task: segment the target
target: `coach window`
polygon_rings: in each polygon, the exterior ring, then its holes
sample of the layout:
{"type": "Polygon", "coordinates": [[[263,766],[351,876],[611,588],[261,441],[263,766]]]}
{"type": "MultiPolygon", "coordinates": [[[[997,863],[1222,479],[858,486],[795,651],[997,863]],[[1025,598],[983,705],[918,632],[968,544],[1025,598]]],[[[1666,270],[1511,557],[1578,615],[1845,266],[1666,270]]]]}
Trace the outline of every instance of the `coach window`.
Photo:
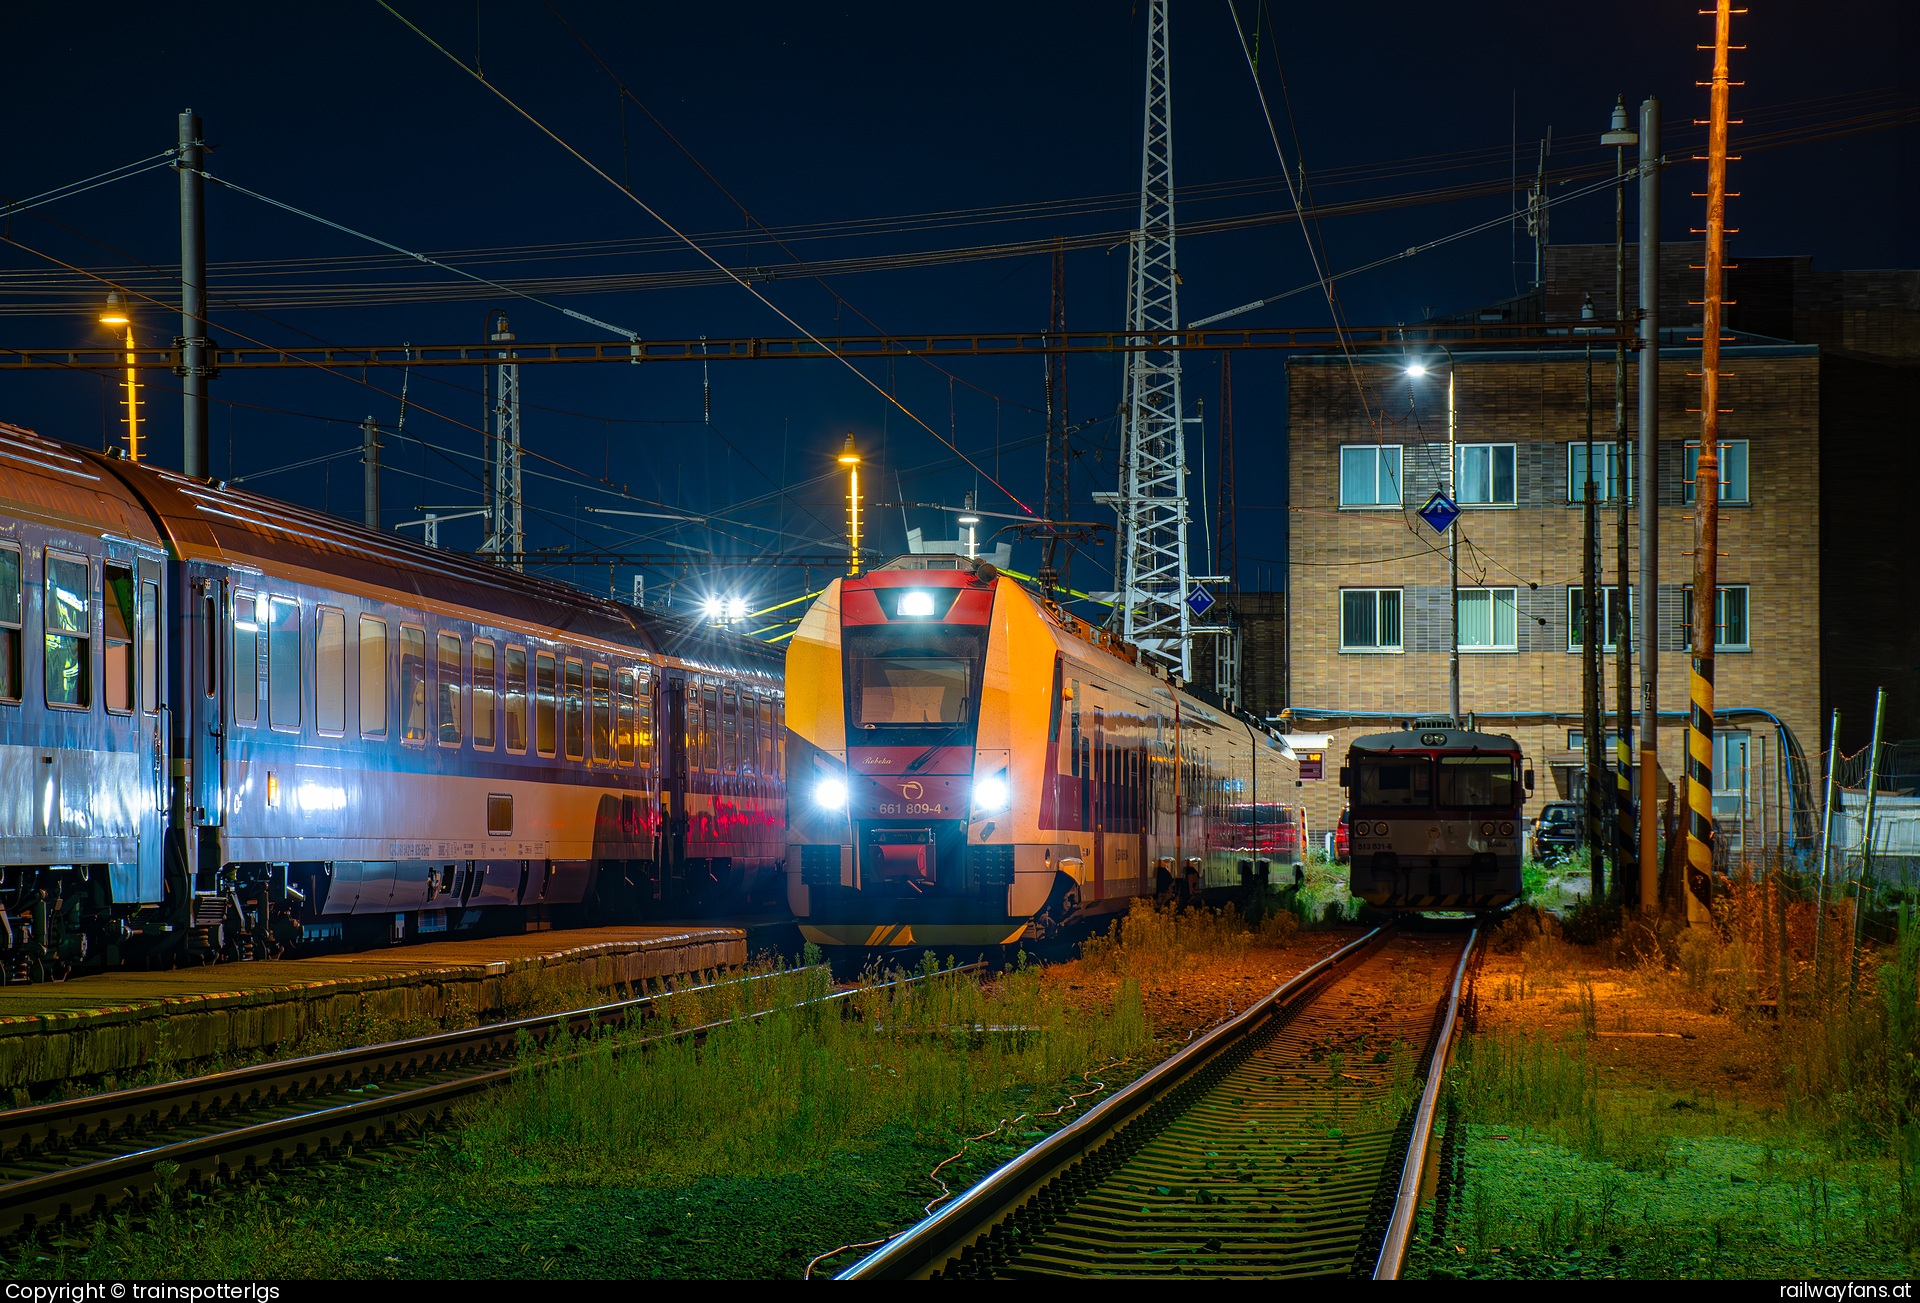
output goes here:
{"type": "Polygon", "coordinates": [[[463,685],[462,640],[459,634],[443,631],[437,634],[437,736],[441,745],[458,747],[463,736],[461,702],[463,685]]]}
{"type": "Polygon", "coordinates": [[[729,775],[739,771],[739,737],[738,702],[736,689],[731,686],[721,689],[721,770],[729,775]]]}
{"type": "Polygon", "coordinates": [[[590,671],[591,697],[590,701],[591,719],[592,761],[597,764],[610,764],[613,759],[613,729],[610,668],[604,664],[594,663],[590,671]]]}
{"type": "Polygon", "coordinates": [[[524,754],[528,742],[527,655],[523,647],[509,645],[505,649],[505,706],[506,746],[508,751],[517,754],[524,754]]]}
{"type": "Polygon", "coordinates": [[[650,676],[643,669],[638,686],[637,763],[644,768],[651,768],[653,761],[653,703],[651,693],[650,676]]]}
{"type": "Polygon", "coordinates": [[[554,757],[557,751],[556,724],[557,676],[557,661],[554,652],[536,652],[535,661],[535,717],[537,754],[546,757],[554,757]]]}
{"type": "Polygon", "coordinates": [[[718,696],[718,687],[712,683],[703,687],[702,727],[703,745],[703,766],[709,772],[718,773],[720,769],[720,734],[718,696]]]}
{"type": "MultiPolygon", "coordinates": [[[[229,665],[230,688],[235,723],[253,724],[257,719],[258,703],[259,610],[256,594],[244,589],[236,589],[233,595],[231,653],[229,665]]],[[[216,692],[215,669],[209,656],[207,692],[211,697],[216,692]]]]}
{"type": "Polygon", "coordinates": [[[399,684],[403,742],[424,743],[428,733],[426,662],[426,633],[424,628],[402,623],[399,628],[399,684]]]}
{"type": "Polygon", "coordinates": [[[784,714],[784,701],[776,702],[775,717],[775,750],[776,767],[780,773],[784,774],[785,743],[784,714]]]}
{"type": "Polygon", "coordinates": [[[583,760],[586,754],[585,665],[580,659],[570,657],[565,659],[564,670],[566,757],[575,760],[583,760]]]}
{"type": "Polygon", "coordinates": [[[361,615],[358,622],[359,644],[359,718],[361,734],[368,736],[385,736],[388,728],[388,663],[387,658],[388,626],[383,618],[361,615]]]}
{"type": "Polygon", "coordinates": [[[159,642],[160,588],[157,582],[143,581],[140,586],[141,595],[139,610],[139,659],[142,709],[150,714],[159,710],[159,642]]]}
{"type": "Polygon", "coordinates": [[[759,751],[761,772],[765,775],[774,774],[774,743],[773,704],[771,699],[762,697],[758,705],[759,729],[759,751]]]}
{"type": "Polygon", "coordinates": [[[22,553],[18,547],[0,546],[0,701],[18,703],[22,698],[22,628],[23,618],[22,553]]]}
{"type": "Polygon", "coordinates": [[[739,733],[740,771],[749,775],[758,774],[761,770],[758,753],[758,739],[756,723],[755,692],[751,689],[743,687],[740,691],[739,733]]]}
{"type": "Polygon", "coordinates": [[[689,676],[685,688],[684,733],[684,751],[685,767],[697,772],[701,767],[704,750],[703,734],[701,729],[700,691],[697,676],[689,676]]]}
{"type": "Polygon", "coordinates": [[[476,750],[493,750],[496,744],[497,722],[496,652],[494,643],[490,640],[475,638],[472,647],[472,727],[473,745],[476,750]]]}
{"type": "Polygon", "coordinates": [[[85,708],[91,705],[90,608],[90,564],[86,558],[48,551],[46,558],[44,621],[46,699],[50,706],[85,708]]]}
{"type": "Polygon", "coordinates": [[[345,698],[346,653],[344,611],[320,606],[316,611],[315,685],[316,728],[323,734],[338,736],[344,732],[346,719],[345,698]]]}
{"type": "Polygon", "coordinates": [[[134,610],[135,583],[132,569],[107,562],[103,569],[103,693],[107,710],[112,713],[129,714],[134,710],[135,677],[133,636],[137,623],[134,610]]]}
{"type": "Polygon", "coordinates": [[[637,671],[630,668],[622,668],[615,671],[615,738],[617,761],[621,766],[632,766],[635,758],[635,710],[637,671]]]}
{"type": "Polygon", "coordinates": [[[301,607],[296,599],[274,597],[270,600],[268,700],[270,728],[297,730],[301,722],[301,607]]]}

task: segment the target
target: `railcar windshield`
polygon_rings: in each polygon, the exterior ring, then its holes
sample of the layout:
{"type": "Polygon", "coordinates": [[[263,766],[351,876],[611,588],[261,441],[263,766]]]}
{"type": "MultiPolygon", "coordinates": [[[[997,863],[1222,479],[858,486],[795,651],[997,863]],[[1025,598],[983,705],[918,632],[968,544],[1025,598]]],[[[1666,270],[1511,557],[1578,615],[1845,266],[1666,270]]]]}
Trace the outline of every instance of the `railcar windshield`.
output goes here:
{"type": "Polygon", "coordinates": [[[852,629],[845,631],[849,724],[868,734],[867,743],[885,743],[890,735],[903,741],[926,740],[927,730],[966,726],[977,717],[981,670],[986,630],[918,628],[852,629]]]}
{"type": "Polygon", "coordinates": [[[1386,755],[1361,759],[1355,764],[1354,804],[1366,807],[1428,808],[1431,804],[1432,762],[1428,757],[1420,755],[1386,755]]]}
{"type": "Polygon", "coordinates": [[[1511,809],[1516,803],[1519,786],[1515,760],[1510,756],[1442,756],[1439,762],[1439,805],[1446,807],[1489,808],[1511,809]]]}

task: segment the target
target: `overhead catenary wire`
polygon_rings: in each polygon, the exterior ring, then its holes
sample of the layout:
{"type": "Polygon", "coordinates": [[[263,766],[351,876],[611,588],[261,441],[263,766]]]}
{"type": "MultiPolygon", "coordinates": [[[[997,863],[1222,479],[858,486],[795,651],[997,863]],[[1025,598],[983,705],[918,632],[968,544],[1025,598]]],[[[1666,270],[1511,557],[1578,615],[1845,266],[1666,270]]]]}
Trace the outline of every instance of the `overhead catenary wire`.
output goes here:
{"type": "Polygon", "coordinates": [[[168,166],[177,151],[171,148],[147,158],[117,167],[84,179],[61,186],[24,199],[0,205],[0,218],[72,197],[151,171],[168,166]]]}

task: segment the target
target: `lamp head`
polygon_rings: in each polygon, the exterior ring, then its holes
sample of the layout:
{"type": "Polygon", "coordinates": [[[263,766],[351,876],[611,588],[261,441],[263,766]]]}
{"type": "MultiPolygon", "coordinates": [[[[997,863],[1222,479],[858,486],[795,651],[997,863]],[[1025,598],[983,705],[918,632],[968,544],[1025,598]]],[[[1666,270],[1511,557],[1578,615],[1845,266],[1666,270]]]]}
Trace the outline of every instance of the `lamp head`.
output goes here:
{"type": "Polygon", "coordinates": [[[1406,372],[1410,377],[1419,378],[1428,374],[1428,367],[1423,362],[1412,362],[1406,368],[1406,372]]]}
{"type": "Polygon", "coordinates": [[[131,320],[123,305],[120,295],[116,292],[110,292],[98,319],[101,326],[122,327],[129,325],[131,320]]]}
{"type": "Polygon", "coordinates": [[[853,436],[850,431],[847,436],[842,450],[837,459],[840,465],[857,466],[861,460],[856,448],[853,436]]]}

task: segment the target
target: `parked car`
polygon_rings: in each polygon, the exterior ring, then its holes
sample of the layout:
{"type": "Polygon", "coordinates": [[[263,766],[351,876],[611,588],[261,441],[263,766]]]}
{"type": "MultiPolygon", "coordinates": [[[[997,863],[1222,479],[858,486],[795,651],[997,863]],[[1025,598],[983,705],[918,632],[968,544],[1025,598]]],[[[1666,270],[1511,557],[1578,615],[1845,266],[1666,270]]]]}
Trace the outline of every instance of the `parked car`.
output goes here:
{"type": "Polygon", "coordinates": [[[1532,858],[1543,865],[1565,860],[1579,844],[1581,839],[1580,821],[1581,813],[1579,805],[1573,802],[1551,802],[1544,807],[1532,830],[1529,850],[1532,858]]]}
{"type": "Polygon", "coordinates": [[[1349,859],[1349,826],[1350,810],[1342,810],[1334,835],[1334,859],[1336,863],[1347,863],[1349,859]]]}

